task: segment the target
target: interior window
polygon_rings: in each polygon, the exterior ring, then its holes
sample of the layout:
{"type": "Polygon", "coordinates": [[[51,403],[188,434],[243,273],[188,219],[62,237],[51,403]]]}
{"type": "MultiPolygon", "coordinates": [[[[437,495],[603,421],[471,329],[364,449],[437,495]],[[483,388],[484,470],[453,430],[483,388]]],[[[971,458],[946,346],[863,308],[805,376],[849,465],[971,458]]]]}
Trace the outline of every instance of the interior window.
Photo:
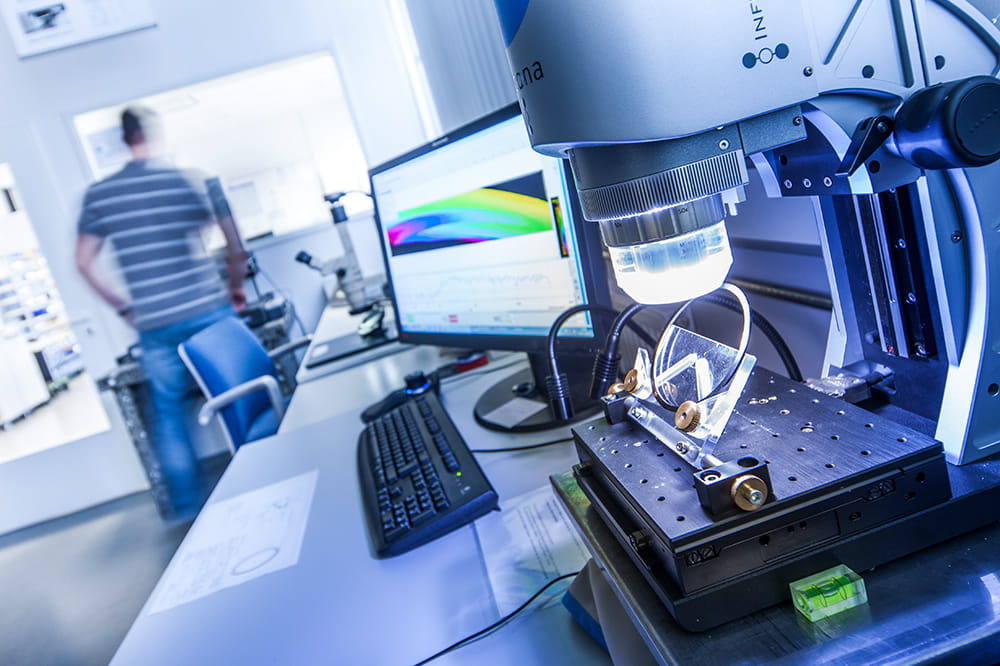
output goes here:
{"type": "MultiPolygon", "coordinates": [[[[136,103],[156,111],[162,119],[166,156],[176,167],[196,169],[201,179],[219,178],[245,239],[288,232],[319,224],[329,224],[330,214],[322,195],[335,191],[368,190],[367,166],[333,58],[328,52],[305,56],[136,99],[77,115],[73,122],[94,180],[115,173],[130,157],[120,137],[119,121],[122,108],[136,103]]],[[[349,215],[371,209],[368,197],[345,198],[349,215]]],[[[210,247],[220,246],[221,235],[208,237],[210,247]]]]}

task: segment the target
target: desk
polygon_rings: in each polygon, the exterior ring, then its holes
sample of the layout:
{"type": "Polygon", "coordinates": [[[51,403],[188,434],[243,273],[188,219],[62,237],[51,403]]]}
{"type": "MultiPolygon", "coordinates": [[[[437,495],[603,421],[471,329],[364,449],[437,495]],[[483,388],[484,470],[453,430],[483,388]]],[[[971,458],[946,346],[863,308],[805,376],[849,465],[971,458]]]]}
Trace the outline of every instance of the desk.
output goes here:
{"type": "MultiPolygon", "coordinates": [[[[154,615],[143,609],[116,655],[114,664],[266,663],[271,664],[412,664],[497,619],[473,527],[466,527],[398,558],[379,560],[371,557],[358,489],[355,456],[359,409],[398,386],[407,372],[435,367],[443,361],[435,348],[409,347],[392,356],[312,380],[299,388],[277,436],[241,447],[210,499],[210,504],[313,470],[320,472],[298,564],[154,615]]],[[[636,624],[659,654],[660,663],[758,663],[832,659],[841,663],[905,663],[942,650],[981,639],[994,651],[1000,624],[1000,526],[994,525],[864,574],[874,602],[840,618],[817,626],[800,622],[790,605],[777,606],[703,634],[680,631],[617,545],[595,552],[636,624]]],[[[439,659],[435,664],[609,664],[608,656],[579,629],[560,605],[551,605],[519,618],[493,636],[439,659]]],[[[441,397],[461,432],[474,448],[496,448],[553,439],[569,430],[511,436],[483,430],[471,415],[472,401],[488,386],[524,364],[517,355],[507,355],[486,367],[508,369],[454,377],[444,384],[441,397]]],[[[481,464],[504,501],[546,484],[548,475],[562,473],[563,486],[572,483],[565,473],[577,459],[570,444],[520,453],[479,454],[481,464]]],[[[592,544],[610,543],[593,535],[608,529],[583,504],[576,513],[592,544]]]]}
{"type": "Polygon", "coordinates": [[[552,482],[577,523],[612,589],[659,664],[713,663],[768,664],[816,663],[855,664],[907,664],[932,662],[947,654],[952,664],[993,664],[1000,653],[1000,525],[994,524],[861,573],[868,589],[869,603],[812,625],[801,617],[788,601],[703,633],[692,633],[680,628],[590,504],[569,471],[553,476],[552,482]]]}
{"type": "MultiPolygon", "coordinates": [[[[397,558],[382,560],[372,558],[359,495],[355,457],[357,435],[361,429],[358,408],[384,396],[407,371],[435,367],[437,350],[415,347],[346,372],[301,384],[278,435],[240,448],[209,500],[210,505],[277,481],[318,469],[318,479],[298,564],[150,616],[148,601],[117,653],[113,664],[303,664],[410,665],[498,619],[473,527],[466,527],[397,558]]],[[[542,664],[607,665],[609,658],[557,603],[519,617],[497,634],[437,660],[434,664],[542,664]]],[[[576,457],[569,443],[523,453],[480,454],[479,460],[502,501],[548,484],[547,475],[570,468],[576,457]]],[[[503,372],[480,373],[453,378],[443,385],[442,400],[472,448],[492,448],[545,441],[567,433],[569,429],[515,436],[486,431],[475,424],[471,406],[476,396],[503,376],[503,372]]]]}
{"type": "MultiPolygon", "coordinates": [[[[296,382],[300,384],[369,362],[411,347],[394,341],[364,350],[346,357],[307,368],[307,362],[317,347],[337,338],[352,336],[356,338],[358,349],[363,344],[356,332],[361,316],[351,316],[346,306],[326,306],[322,312],[308,348],[303,358],[303,362],[295,376],[296,382]]],[[[384,327],[393,337],[397,334],[392,308],[388,307],[385,314],[384,327]]]]}

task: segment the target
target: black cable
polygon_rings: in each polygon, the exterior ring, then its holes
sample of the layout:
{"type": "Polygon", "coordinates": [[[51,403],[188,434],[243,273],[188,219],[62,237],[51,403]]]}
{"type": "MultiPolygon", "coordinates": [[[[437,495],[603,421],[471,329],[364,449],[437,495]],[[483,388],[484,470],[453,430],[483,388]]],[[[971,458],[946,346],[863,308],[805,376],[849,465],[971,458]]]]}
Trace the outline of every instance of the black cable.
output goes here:
{"type": "Polygon", "coordinates": [[[633,320],[631,318],[627,323],[628,328],[632,330],[639,337],[642,342],[651,348],[655,348],[657,345],[657,341],[643,328],[633,320]]]}
{"type": "Polygon", "coordinates": [[[470,449],[470,453],[488,453],[515,452],[536,449],[562,443],[575,441],[573,437],[566,437],[530,445],[511,447],[488,449],[470,449]]]}
{"type": "MultiPolygon", "coordinates": [[[[554,376],[557,372],[557,368],[553,365],[557,335],[562,326],[568,319],[577,314],[588,311],[616,317],[615,322],[622,318],[622,314],[607,306],[593,304],[595,305],[582,305],[571,307],[560,314],[553,323],[548,334],[547,346],[549,357],[550,371],[554,376]]],[[[632,322],[630,316],[619,326],[619,332],[615,335],[620,337],[620,329],[627,323],[632,330],[638,335],[643,342],[651,347],[655,347],[656,343],[646,331],[632,322]]],[[[632,304],[623,313],[633,308],[642,309],[647,306],[632,304]]],[[[607,339],[610,339],[610,334],[607,339]]]]}
{"type": "Polygon", "coordinates": [[[550,374],[546,379],[546,392],[548,396],[550,408],[558,421],[568,421],[573,415],[573,407],[571,398],[568,378],[565,374],[559,372],[555,348],[558,333],[565,322],[573,316],[582,312],[600,313],[609,316],[613,316],[617,314],[611,307],[595,304],[580,305],[569,308],[558,315],[549,330],[547,338],[547,346],[549,370],[550,374]]]}
{"type": "Polygon", "coordinates": [[[483,635],[505,624],[526,608],[550,587],[559,581],[579,575],[580,571],[570,573],[559,576],[549,581],[516,609],[487,627],[456,642],[425,659],[415,664],[415,666],[422,666],[471,642],[483,635]]]}
{"type": "MultiPolygon", "coordinates": [[[[563,311],[551,325],[547,341],[548,359],[550,374],[546,379],[546,390],[552,412],[560,421],[567,421],[574,415],[567,375],[558,371],[558,364],[555,349],[558,332],[567,320],[578,313],[589,311],[595,314],[602,314],[606,316],[615,316],[613,327],[619,330],[614,337],[615,347],[611,355],[607,353],[607,346],[595,356],[590,395],[595,399],[602,395],[617,374],[619,359],[616,352],[618,336],[626,323],[631,324],[631,315],[626,317],[607,306],[594,304],[575,306],[563,311]]],[[[655,346],[655,342],[642,328],[632,324],[632,328],[642,340],[651,346],[655,346]]],[[[625,311],[637,311],[646,306],[631,306],[625,311]]]]}
{"type": "Polygon", "coordinates": [[[580,305],[569,308],[561,313],[555,320],[549,329],[547,344],[549,365],[550,373],[554,376],[558,375],[558,366],[556,358],[556,343],[558,332],[567,320],[573,316],[582,312],[600,313],[609,316],[615,316],[617,313],[611,308],[606,306],[595,304],[588,305],[580,305]]]}
{"type": "Polygon", "coordinates": [[[594,369],[590,393],[591,397],[595,399],[605,394],[613,382],[617,380],[620,358],[617,352],[621,334],[626,325],[639,332],[640,339],[652,350],[656,349],[657,344],[643,329],[634,323],[633,316],[650,306],[643,304],[633,303],[620,312],[617,316],[608,332],[603,350],[595,358],[594,369]]]}
{"type": "MultiPolygon", "coordinates": [[[[765,335],[777,353],[785,367],[787,373],[790,379],[799,382],[803,381],[803,376],[793,354],[784,339],[773,325],[762,315],[751,307],[750,311],[752,323],[765,335]]],[[[702,300],[721,306],[732,311],[741,312],[741,307],[722,295],[715,293],[702,296],[702,300]]]]}
{"type": "Polygon", "coordinates": [[[810,290],[793,288],[766,282],[730,277],[726,280],[747,292],[829,312],[833,309],[833,301],[826,293],[810,290]]]}
{"type": "MultiPolygon", "coordinates": [[[[633,303],[620,312],[617,316],[608,334],[604,349],[608,353],[613,353],[616,351],[618,340],[625,325],[632,320],[632,316],[645,309],[649,306],[643,304],[633,303]]],[[[656,343],[649,343],[650,347],[655,347],[656,343]]]]}

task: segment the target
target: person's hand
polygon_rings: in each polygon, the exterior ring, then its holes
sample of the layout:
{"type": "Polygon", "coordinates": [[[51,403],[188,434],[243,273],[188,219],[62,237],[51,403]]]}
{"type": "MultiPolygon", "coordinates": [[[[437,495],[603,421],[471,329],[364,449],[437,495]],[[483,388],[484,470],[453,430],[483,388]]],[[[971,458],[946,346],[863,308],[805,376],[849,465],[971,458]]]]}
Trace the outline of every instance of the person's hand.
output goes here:
{"type": "Polygon", "coordinates": [[[131,305],[124,305],[116,309],[116,311],[120,318],[130,326],[134,327],[134,314],[131,305]]]}
{"type": "Polygon", "coordinates": [[[229,293],[233,304],[237,312],[241,311],[246,308],[247,302],[245,292],[242,286],[238,287],[230,287],[229,293]]]}

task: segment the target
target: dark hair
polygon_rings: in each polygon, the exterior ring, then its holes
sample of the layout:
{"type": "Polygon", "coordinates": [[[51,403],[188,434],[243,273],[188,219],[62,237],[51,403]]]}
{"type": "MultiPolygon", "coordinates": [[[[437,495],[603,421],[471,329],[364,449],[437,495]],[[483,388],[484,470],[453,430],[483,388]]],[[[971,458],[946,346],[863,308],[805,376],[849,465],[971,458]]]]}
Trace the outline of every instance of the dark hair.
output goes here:
{"type": "Polygon", "coordinates": [[[131,146],[142,143],[146,140],[143,124],[145,119],[149,117],[149,112],[143,109],[135,107],[130,107],[122,111],[121,116],[122,138],[127,145],[131,146]]]}

